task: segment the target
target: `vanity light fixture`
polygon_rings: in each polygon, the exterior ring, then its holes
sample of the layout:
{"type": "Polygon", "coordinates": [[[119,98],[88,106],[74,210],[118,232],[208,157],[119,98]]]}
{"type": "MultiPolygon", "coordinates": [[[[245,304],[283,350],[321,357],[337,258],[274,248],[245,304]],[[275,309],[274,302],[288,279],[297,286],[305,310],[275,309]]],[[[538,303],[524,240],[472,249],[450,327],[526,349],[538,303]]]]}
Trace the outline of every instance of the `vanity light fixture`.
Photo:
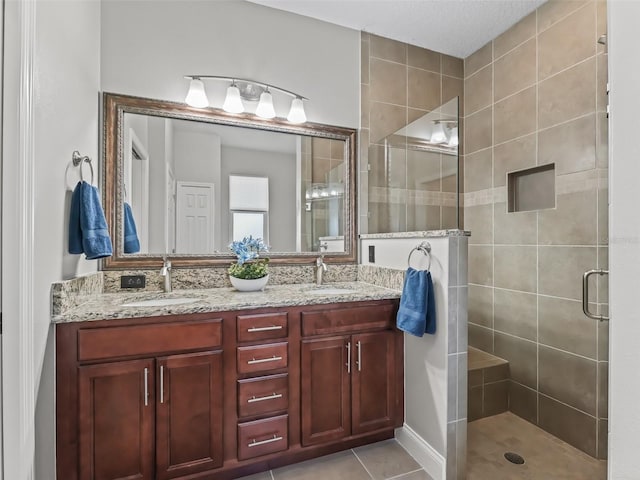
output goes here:
{"type": "Polygon", "coordinates": [[[435,124],[432,131],[431,135],[430,142],[434,144],[439,144],[446,143],[447,139],[443,124],[439,121],[435,121],[435,124]]]}
{"type": "Polygon", "coordinates": [[[206,95],[203,80],[215,80],[230,81],[222,108],[229,113],[242,113],[246,110],[243,101],[258,102],[255,114],[260,118],[270,119],[276,117],[271,90],[279,91],[293,97],[287,120],[292,123],[299,124],[307,121],[303,101],[308,99],[298,94],[279,87],[252,80],[233,77],[202,75],[188,75],[184,77],[190,80],[189,90],[185,99],[185,103],[196,108],[205,108],[210,105],[206,95]]]}
{"type": "Polygon", "coordinates": [[[451,128],[451,131],[448,143],[449,148],[450,147],[457,147],[459,144],[458,127],[456,126],[451,128]]]}

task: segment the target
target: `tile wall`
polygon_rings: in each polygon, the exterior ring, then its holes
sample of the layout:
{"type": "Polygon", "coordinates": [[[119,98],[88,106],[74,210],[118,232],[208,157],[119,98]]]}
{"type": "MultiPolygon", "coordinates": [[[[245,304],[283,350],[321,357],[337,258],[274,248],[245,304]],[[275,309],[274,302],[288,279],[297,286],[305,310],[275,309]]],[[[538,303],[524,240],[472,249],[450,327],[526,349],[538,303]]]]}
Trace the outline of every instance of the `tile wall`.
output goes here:
{"type": "MultiPolygon", "coordinates": [[[[607,184],[608,171],[606,102],[607,58],[605,47],[596,43],[599,36],[606,32],[606,3],[602,1],[550,1],[464,60],[465,124],[464,177],[465,229],[472,232],[469,249],[469,344],[510,361],[510,410],[591,455],[602,458],[606,456],[607,416],[608,323],[588,319],[581,310],[581,276],[587,269],[607,268],[608,249],[607,184]],[[555,208],[526,212],[506,213],[506,173],[549,163],[555,163],[555,208]]],[[[608,293],[607,276],[591,285],[591,309],[607,313],[608,293]]]]}
{"type": "Polygon", "coordinates": [[[359,160],[359,229],[360,233],[372,233],[428,230],[444,228],[458,228],[455,207],[445,202],[432,201],[434,191],[447,193],[456,191],[457,183],[455,177],[438,179],[437,189],[433,184],[424,187],[431,195],[422,195],[409,187],[407,179],[433,174],[434,163],[412,161],[411,152],[392,156],[385,162],[382,140],[387,136],[457,96],[462,100],[463,88],[463,60],[422,48],[362,32],[361,37],[361,127],[359,160]]]}

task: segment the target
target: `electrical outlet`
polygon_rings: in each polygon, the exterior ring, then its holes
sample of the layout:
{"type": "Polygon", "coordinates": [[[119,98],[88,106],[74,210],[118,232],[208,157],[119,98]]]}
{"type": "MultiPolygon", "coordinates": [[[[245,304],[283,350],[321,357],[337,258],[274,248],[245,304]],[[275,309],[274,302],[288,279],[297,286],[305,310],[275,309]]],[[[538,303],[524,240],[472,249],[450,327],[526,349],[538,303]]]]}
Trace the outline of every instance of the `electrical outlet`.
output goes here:
{"type": "Polygon", "coordinates": [[[144,288],[146,284],[146,279],[145,275],[122,275],[121,278],[121,289],[135,289],[144,288]]]}
{"type": "Polygon", "coordinates": [[[368,249],[369,257],[369,263],[375,263],[375,246],[373,245],[369,245],[368,249]]]}

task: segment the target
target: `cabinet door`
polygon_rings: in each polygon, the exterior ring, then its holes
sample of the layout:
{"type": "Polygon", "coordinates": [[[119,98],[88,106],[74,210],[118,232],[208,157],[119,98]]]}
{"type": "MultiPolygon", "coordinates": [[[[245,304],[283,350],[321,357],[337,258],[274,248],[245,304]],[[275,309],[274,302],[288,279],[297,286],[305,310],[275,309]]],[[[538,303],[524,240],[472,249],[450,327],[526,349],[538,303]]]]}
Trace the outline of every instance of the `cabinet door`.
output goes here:
{"type": "Polygon", "coordinates": [[[158,381],[156,433],[157,479],[164,480],[210,470],[222,466],[223,461],[222,410],[222,352],[205,352],[200,353],[169,356],[158,359],[157,374],[158,381]]]}
{"type": "Polygon", "coordinates": [[[153,360],[146,359],[126,362],[119,362],[79,367],[79,448],[80,478],[84,480],[153,480],[154,438],[153,360]]]}
{"type": "Polygon", "coordinates": [[[392,427],[394,422],[394,389],[396,385],[394,358],[394,337],[391,331],[362,334],[352,336],[354,361],[352,380],[352,393],[353,397],[352,410],[352,428],[353,434],[363,433],[387,427],[392,427]]]}
{"type": "Polygon", "coordinates": [[[349,353],[351,345],[348,337],[333,337],[319,340],[303,340],[301,347],[301,401],[302,445],[307,446],[331,441],[350,435],[350,370],[349,353]]]}

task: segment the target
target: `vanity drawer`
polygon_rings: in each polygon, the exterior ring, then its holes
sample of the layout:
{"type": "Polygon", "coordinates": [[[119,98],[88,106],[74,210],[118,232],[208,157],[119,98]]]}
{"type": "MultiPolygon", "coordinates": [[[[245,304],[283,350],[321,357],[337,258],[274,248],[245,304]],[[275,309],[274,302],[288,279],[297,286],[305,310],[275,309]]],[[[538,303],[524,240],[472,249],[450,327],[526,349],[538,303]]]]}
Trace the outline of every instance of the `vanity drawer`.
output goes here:
{"type": "Polygon", "coordinates": [[[248,374],[268,371],[287,367],[288,363],[288,343],[285,342],[271,344],[242,347],[237,347],[237,370],[239,374],[248,374]]]}
{"type": "Polygon", "coordinates": [[[386,328],[394,325],[395,321],[395,307],[391,304],[384,304],[379,306],[371,306],[344,308],[302,312],[301,316],[302,320],[302,336],[331,334],[377,328],[386,328]]]}
{"type": "Polygon", "coordinates": [[[165,352],[198,350],[219,347],[222,343],[222,318],[193,322],[180,322],[130,326],[107,327],[80,329],[78,333],[78,361],[86,361],[131,356],[141,356],[165,352]]]}
{"type": "Polygon", "coordinates": [[[244,460],[288,449],[288,415],[284,415],[276,417],[239,424],[238,427],[238,460],[244,460]]]}
{"type": "Polygon", "coordinates": [[[288,316],[287,312],[272,313],[247,315],[237,315],[237,336],[238,342],[247,342],[270,339],[282,338],[288,336],[288,316]]]}
{"type": "Polygon", "coordinates": [[[247,417],[261,415],[286,410],[288,407],[288,375],[286,374],[252,378],[238,381],[238,417],[247,417]]]}

